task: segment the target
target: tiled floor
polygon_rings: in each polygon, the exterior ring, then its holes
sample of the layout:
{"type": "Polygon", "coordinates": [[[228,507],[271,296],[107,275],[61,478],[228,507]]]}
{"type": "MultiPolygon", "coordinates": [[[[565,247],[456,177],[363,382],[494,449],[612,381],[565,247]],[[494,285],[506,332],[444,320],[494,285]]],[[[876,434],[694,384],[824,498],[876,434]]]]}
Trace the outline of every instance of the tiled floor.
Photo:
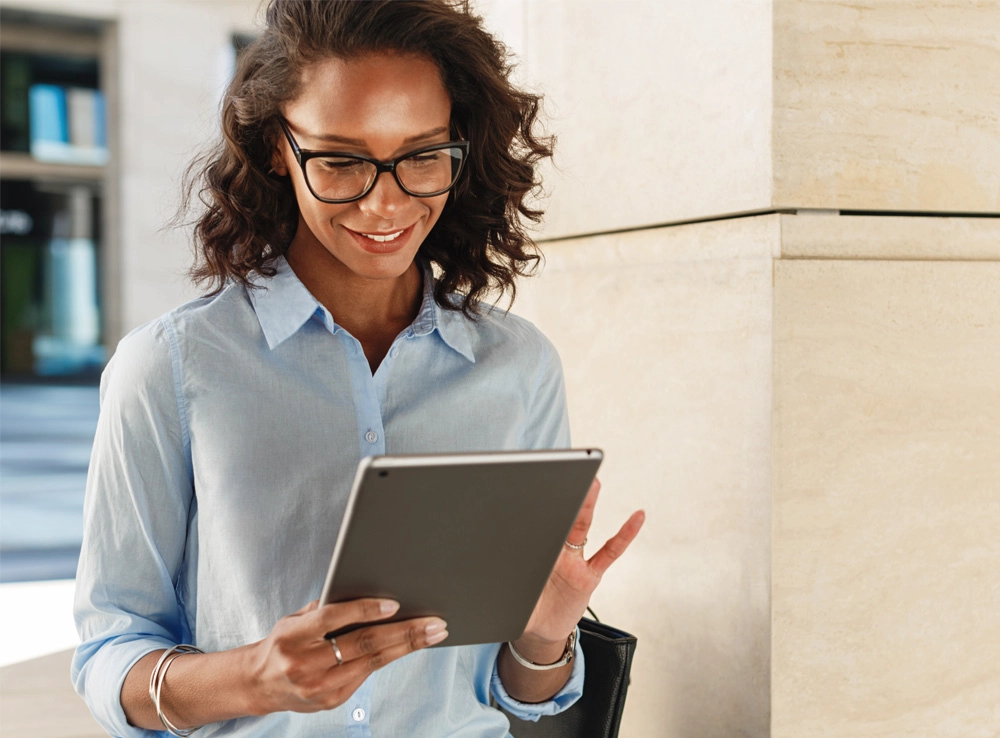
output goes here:
{"type": "Polygon", "coordinates": [[[69,679],[69,668],[72,651],[61,651],[43,657],[0,668],[0,735],[13,737],[48,738],[96,738],[107,735],[93,719],[84,703],[74,692],[69,679]]]}
{"type": "Polygon", "coordinates": [[[0,585],[0,735],[36,738],[80,738],[104,735],[72,688],[70,681],[70,658],[77,639],[71,611],[74,582],[68,580],[5,584],[0,585]]]}

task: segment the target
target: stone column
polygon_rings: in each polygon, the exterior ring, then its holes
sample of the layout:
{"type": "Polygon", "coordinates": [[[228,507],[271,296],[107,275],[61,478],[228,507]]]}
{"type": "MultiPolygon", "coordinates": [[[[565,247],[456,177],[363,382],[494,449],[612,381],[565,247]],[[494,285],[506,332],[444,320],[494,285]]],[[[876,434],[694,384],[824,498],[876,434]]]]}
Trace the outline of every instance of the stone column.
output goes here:
{"type": "Polygon", "coordinates": [[[605,448],[604,491],[593,541],[610,535],[633,508],[645,507],[649,520],[640,540],[603,583],[593,603],[602,618],[638,634],[639,644],[622,732],[623,737],[996,736],[1000,731],[1000,422],[1000,106],[994,93],[1000,74],[1000,2],[713,0],[695,3],[648,0],[494,0],[479,3],[520,53],[522,76],[547,96],[551,128],[560,138],[558,166],[547,174],[549,217],[540,238],[547,259],[543,274],[522,291],[514,310],[534,320],[555,342],[565,363],[575,443],[605,448]]]}

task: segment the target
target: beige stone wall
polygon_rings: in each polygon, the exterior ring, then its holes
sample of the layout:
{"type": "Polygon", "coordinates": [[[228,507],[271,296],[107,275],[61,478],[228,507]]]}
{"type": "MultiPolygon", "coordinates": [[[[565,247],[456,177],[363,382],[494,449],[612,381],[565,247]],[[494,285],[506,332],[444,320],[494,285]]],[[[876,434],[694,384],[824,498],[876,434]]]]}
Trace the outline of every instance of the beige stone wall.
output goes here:
{"type": "Polygon", "coordinates": [[[517,53],[523,80],[543,95],[550,128],[560,138],[555,166],[546,169],[544,179],[549,196],[544,235],[548,238],[588,234],[768,208],[771,202],[771,115],[772,17],[770,0],[701,0],[694,2],[651,0],[476,0],[479,7],[517,53]]]}
{"type": "Polygon", "coordinates": [[[781,258],[842,259],[863,260],[867,259],[936,261],[941,260],[957,260],[1000,261],[1000,220],[992,218],[885,216],[861,216],[839,217],[822,214],[810,217],[785,215],[781,217],[781,258]]]}
{"type": "MultiPolygon", "coordinates": [[[[997,585],[1000,568],[1000,329],[1000,261],[824,261],[780,260],[775,267],[774,344],[774,434],[772,655],[772,738],[819,736],[870,738],[911,735],[934,737],[994,738],[1000,731],[1000,589],[997,585]]],[[[986,229],[1000,244],[1000,227],[995,220],[986,229]]]]}
{"type": "Polygon", "coordinates": [[[561,121],[563,170],[553,179],[544,273],[517,307],[553,337],[565,360],[575,440],[607,449],[599,532],[607,535],[631,508],[647,507],[648,528],[595,597],[596,606],[640,636],[623,734],[630,736],[1000,736],[997,593],[1000,553],[990,534],[1000,528],[1000,445],[988,419],[1000,416],[996,268],[1000,262],[1000,218],[839,215],[840,210],[1000,214],[1000,106],[988,92],[1000,76],[1000,3],[776,0],[763,6],[734,2],[727,9],[758,47],[725,22],[712,32],[714,4],[610,3],[577,16],[563,3],[526,3],[526,72],[568,115],[561,121]],[[607,162],[588,177],[592,154],[608,136],[623,147],[637,144],[636,130],[647,144],[638,177],[607,162]],[[687,217],[709,219],[759,209],[790,213],[670,226],[687,217]],[[740,114],[769,136],[764,149],[741,135],[740,114]],[[758,10],[769,18],[765,73],[755,74],[765,38],[754,19],[758,10]],[[635,102],[628,95],[645,84],[654,98],[635,102]],[[618,54],[606,51],[606,39],[618,39],[618,54]]]}
{"type": "Polygon", "coordinates": [[[479,5],[519,55],[523,79],[545,95],[552,129],[561,137],[556,167],[546,173],[550,209],[543,236],[552,238],[773,209],[805,208],[972,213],[1000,213],[1000,107],[989,93],[1000,76],[999,0],[869,0],[860,3],[835,0],[712,0],[696,3],[665,3],[654,0],[479,0],[479,5]]]}
{"type": "Polygon", "coordinates": [[[595,595],[593,606],[601,618],[635,633],[639,639],[622,736],[767,736],[770,626],[770,490],[772,265],[781,231],[777,215],[558,242],[547,245],[545,273],[520,296],[517,311],[530,317],[555,341],[564,363],[575,444],[602,446],[607,456],[600,474],[604,488],[591,541],[604,541],[638,506],[647,510],[647,526],[628,554],[615,565],[595,595]]]}
{"type": "Polygon", "coordinates": [[[1000,70],[1000,3],[892,3],[775,2],[775,204],[834,209],[984,212],[993,218],[782,217],[782,260],[775,263],[771,733],[772,737],[1000,736],[1000,618],[996,573],[1000,568],[1000,445],[994,421],[1000,412],[1000,291],[1000,178],[1000,107],[988,92],[1000,70]]]}
{"type": "Polygon", "coordinates": [[[1000,568],[1000,435],[995,427],[1000,408],[1000,220],[771,215],[550,243],[544,272],[517,303],[557,344],[565,365],[575,443],[605,448],[604,489],[594,539],[601,540],[636,506],[648,510],[647,529],[595,596],[594,606],[604,618],[632,629],[640,637],[623,736],[904,736],[995,736],[1000,719],[995,696],[1000,688],[1000,603],[994,575],[1000,568]]]}
{"type": "Polygon", "coordinates": [[[1000,71],[1000,5],[997,0],[865,0],[774,0],[773,138],[774,154],[774,207],[967,212],[1000,212],[1000,104],[995,93],[1000,71]]]}

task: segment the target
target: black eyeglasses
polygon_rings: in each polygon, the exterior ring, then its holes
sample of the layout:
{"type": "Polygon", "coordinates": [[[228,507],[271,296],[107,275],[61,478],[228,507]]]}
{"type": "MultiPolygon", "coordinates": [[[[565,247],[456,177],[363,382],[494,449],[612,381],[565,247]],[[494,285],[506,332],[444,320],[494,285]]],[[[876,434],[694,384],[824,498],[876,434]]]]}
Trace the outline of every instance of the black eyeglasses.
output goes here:
{"type": "Polygon", "coordinates": [[[469,141],[452,141],[423,147],[386,162],[367,156],[330,151],[302,150],[294,139],[285,121],[279,117],[279,122],[301,168],[309,190],[319,201],[336,204],[351,202],[365,197],[373,188],[379,175],[384,172],[391,173],[402,190],[413,197],[433,197],[445,193],[456,184],[468,154],[469,141]]]}

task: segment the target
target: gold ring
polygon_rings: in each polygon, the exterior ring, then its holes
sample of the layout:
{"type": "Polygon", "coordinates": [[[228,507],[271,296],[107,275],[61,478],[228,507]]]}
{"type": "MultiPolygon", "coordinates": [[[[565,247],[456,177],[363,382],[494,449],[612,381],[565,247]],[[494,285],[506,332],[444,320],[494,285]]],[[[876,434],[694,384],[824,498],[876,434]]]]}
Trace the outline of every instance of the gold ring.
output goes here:
{"type": "Polygon", "coordinates": [[[335,638],[330,636],[328,639],[332,648],[334,654],[336,658],[338,666],[342,665],[344,661],[341,650],[339,648],[335,638]]]}

